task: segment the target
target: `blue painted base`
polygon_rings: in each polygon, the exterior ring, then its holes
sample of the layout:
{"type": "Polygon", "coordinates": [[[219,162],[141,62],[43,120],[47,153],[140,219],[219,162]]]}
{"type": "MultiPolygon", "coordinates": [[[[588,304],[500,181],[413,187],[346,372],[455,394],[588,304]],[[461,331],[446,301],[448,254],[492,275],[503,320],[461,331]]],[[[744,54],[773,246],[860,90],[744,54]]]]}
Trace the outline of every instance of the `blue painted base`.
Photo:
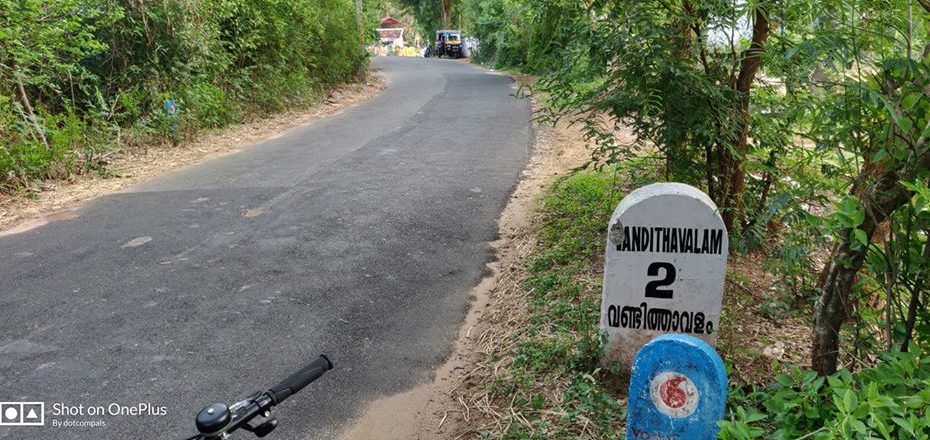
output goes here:
{"type": "Polygon", "coordinates": [[[727,395],[727,379],[724,363],[711,346],[696,338],[677,334],[669,334],[655,338],[640,350],[633,363],[629,393],[627,438],[639,440],[692,440],[715,439],[718,428],[716,422],[723,419],[727,395]]]}

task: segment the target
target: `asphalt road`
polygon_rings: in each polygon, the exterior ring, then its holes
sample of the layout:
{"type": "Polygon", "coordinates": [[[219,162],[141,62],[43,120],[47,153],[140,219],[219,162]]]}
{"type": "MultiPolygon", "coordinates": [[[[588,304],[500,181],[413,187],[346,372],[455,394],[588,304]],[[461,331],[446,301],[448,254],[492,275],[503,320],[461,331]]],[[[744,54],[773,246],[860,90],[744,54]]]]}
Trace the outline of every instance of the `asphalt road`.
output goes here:
{"type": "Polygon", "coordinates": [[[526,161],[533,140],[528,101],[514,98],[511,80],[458,62],[432,59],[376,58],[389,80],[389,88],[367,102],[230,155],[173,172],[85,205],[77,217],[0,239],[0,401],[44,401],[46,427],[0,427],[0,437],[20,439],[169,439],[194,435],[193,415],[209,402],[230,400],[272,385],[320,353],[329,354],[337,368],[278,408],[279,427],[269,439],[332,438],[373,399],[408,388],[425,379],[449,354],[468,305],[469,290],[479,281],[491,256],[488,242],[496,239],[496,221],[526,161]],[[110,410],[141,403],[163,408],[140,415],[109,415],[110,410]],[[50,427],[56,421],[104,421],[104,427],[50,427]],[[82,416],[54,415],[55,403],[84,407],[82,416]],[[88,415],[97,406],[104,406],[104,415],[88,415]]]}

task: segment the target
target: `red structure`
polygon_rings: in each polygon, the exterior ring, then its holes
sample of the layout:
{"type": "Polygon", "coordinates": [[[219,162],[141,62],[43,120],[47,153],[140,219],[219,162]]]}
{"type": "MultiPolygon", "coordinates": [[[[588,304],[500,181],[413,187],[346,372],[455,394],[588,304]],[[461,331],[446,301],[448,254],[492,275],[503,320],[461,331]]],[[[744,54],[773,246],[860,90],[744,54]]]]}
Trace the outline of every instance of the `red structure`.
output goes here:
{"type": "Polygon", "coordinates": [[[380,20],[379,25],[380,28],[394,28],[405,27],[403,24],[389,16],[386,16],[380,20]]]}

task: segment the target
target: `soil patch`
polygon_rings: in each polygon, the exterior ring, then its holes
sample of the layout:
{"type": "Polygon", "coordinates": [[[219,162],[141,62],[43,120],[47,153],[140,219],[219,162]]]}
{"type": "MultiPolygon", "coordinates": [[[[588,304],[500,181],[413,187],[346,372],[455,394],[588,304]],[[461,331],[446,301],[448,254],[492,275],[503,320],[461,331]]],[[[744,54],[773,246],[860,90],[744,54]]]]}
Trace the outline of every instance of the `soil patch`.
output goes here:
{"type": "Polygon", "coordinates": [[[808,315],[786,316],[780,319],[762,318],[761,309],[777,294],[773,277],[765,268],[765,254],[759,253],[730,257],[723,299],[723,322],[716,348],[719,353],[732,367],[729,376],[730,383],[743,384],[762,384],[772,382],[777,374],[783,373],[782,369],[787,366],[810,367],[809,351],[811,346],[811,329],[808,315]]]}

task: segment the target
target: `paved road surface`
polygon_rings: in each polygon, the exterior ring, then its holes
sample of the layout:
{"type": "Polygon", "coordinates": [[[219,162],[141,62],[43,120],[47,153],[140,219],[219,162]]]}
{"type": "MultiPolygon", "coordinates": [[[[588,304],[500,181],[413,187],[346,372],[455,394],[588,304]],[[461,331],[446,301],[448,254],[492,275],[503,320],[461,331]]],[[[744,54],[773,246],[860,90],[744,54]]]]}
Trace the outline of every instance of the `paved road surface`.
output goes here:
{"type": "Polygon", "coordinates": [[[25,233],[0,238],[0,401],[45,401],[47,420],[104,420],[105,428],[0,428],[0,438],[33,439],[177,438],[194,433],[193,418],[199,408],[215,400],[229,400],[272,384],[321,352],[329,353],[337,368],[278,409],[278,439],[331,438],[373,398],[403,390],[424,379],[448,354],[467,307],[469,290],[481,278],[496,231],[496,220],[526,160],[532,141],[529,103],[512,97],[511,80],[458,62],[429,59],[382,58],[374,61],[391,81],[385,92],[365,103],[231,155],[174,172],[86,205],[75,219],[56,222],[25,233]],[[86,416],[88,407],[114,404],[165,407],[165,416],[86,416]],[[84,405],[85,416],[52,416],[53,404],[84,405]]]}

